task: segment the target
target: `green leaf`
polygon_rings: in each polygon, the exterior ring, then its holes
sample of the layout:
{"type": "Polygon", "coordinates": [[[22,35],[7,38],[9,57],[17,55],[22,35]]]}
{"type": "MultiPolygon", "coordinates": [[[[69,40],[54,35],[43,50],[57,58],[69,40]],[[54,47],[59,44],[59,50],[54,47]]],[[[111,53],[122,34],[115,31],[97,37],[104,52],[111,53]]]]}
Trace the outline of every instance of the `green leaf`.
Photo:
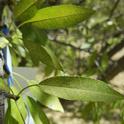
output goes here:
{"type": "MultiPolygon", "coordinates": [[[[17,120],[13,118],[10,114],[6,115],[7,117],[5,121],[5,124],[19,124],[17,120]]],[[[8,112],[9,113],[9,112],[8,112]]]]}
{"type": "Polygon", "coordinates": [[[8,106],[5,116],[4,123],[7,124],[18,124],[18,121],[12,117],[11,112],[11,107],[10,100],[8,100],[8,106]]]}
{"type": "Polygon", "coordinates": [[[21,30],[23,33],[24,44],[25,46],[28,50],[34,65],[38,66],[37,65],[39,64],[39,60],[40,61],[48,66],[52,67],[52,69],[55,69],[62,70],[61,64],[59,62],[57,58],[51,50],[43,46],[47,43],[48,40],[47,35],[44,31],[40,30],[37,28],[27,25],[26,27],[21,28],[21,30]],[[28,33],[27,31],[28,28],[28,33]]]}
{"type": "MultiPolygon", "coordinates": [[[[17,101],[11,100],[10,101],[11,108],[10,112],[11,110],[11,115],[18,123],[19,124],[23,124],[23,120],[20,114],[21,113],[25,121],[27,115],[27,111],[25,106],[23,98],[20,96],[20,97],[17,101]]],[[[16,93],[17,95],[17,90],[13,87],[11,87],[15,95],[16,93]]]]}
{"type": "Polygon", "coordinates": [[[90,119],[88,118],[91,118],[94,114],[93,108],[95,108],[94,103],[92,102],[90,102],[84,106],[85,107],[80,110],[80,111],[82,115],[83,119],[88,120],[90,119]]]}
{"type": "Polygon", "coordinates": [[[40,85],[41,90],[49,94],[54,95],[61,98],[69,100],[74,100],[91,101],[95,101],[110,102],[118,100],[124,99],[124,96],[119,93],[111,88],[105,83],[101,81],[88,78],[82,77],[75,77],[61,76],[57,76],[59,77],[55,77],[49,78],[41,82],[40,85]]]}
{"type": "Polygon", "coordinates": [[[44,70],[44,73],[46,77],[51,76],[49,75],[53,72],[53,68],[49,66],[46,66],[44,70]]]}
{"type": "MultiPolygon", "coordinates": [[[[31,91],[33,97],[43,105],[44,105],[53,110],[59,111],[63,112],[64,111],[62,106],[58,98],[55,96],[50,95],[44,92],[39,88],[41,87],[36,86],[34,87],[30,87],[30,91],[31,91]]],[[[30,81],[29,84],[36,84],[36,81],[30,81]]]]}
{"type": "Polygon", "coordinates": [[[62,70],[63,71],[62,65],[61,64],[58,59],[54,53],[55,52],[51,52],[53,51],[49,48],[48,47],[44,47],[44,48],[49,55],[51,59],[51,61],[56,69],[58,70],[62,70]]]}
{"type": "Polygon", "coordinates": [[[62,66],[61,65],[55,56],[52,52],[53,51],[47,50],[49,49],[43,46],[38,42],[30,40],[30,41],[25,42],[25,45],[28,50],[32,60],[34,64],[34,65],[38,65],[40,60],[42,63],[48,65],[46,66],[51,66],[53,69],[62,70],[62,66]]]}
{"type": "Polygon", "coordinates": [[[43,113],[42,109],[39,105],[39,104],[34,101],[31,97],[27,97],[27,100],[28,106],[30,110],[30,112],[35,122],[35,124],[50,124],[48,119],[44,112],[43,113]]]}
{"type": "Polygon", "coordinates": [[[32,26],[27,25],[23,27],[22,26],[21,30],[23,34],[23,37],[24,43],[26,46],[30,46],[30,42],[32,41],[36,42],[40,45],[45,45],[47,43],[48,39],[46,32],[37,28],[32,26]]]}
{"type": "Polygon", "coordinates": [[[94,11],[92,9],[80,7],[81,6],[69,5],[59,5],[57,6],[48,7],[38,10],[37,12],[31,19],[26,21],[20,25],[20,26],[27,23],[31,23],[36,26],[43,29],[52,29],[63,28],[67,27],[72,26],[85,20],[92,15],[94,11]]]}
{"type": "Polygon", "coordinates": [[[9,41],[4,37],[0,37],[0,48],[2,48],[6,47],[9,43],[9,41]]]}
{"type": "Polygon", "coordinates": [[[45,6],[47,5],[43,4],[47,1],[45,0],[38,0],[36,4],[37,8],[40,9],[45,6]]]}
{"type": "Polygon", "coordinates": [[[2,90],[6,92],[9,92],[10,90],[9,86],[7,85],[5,81],[1,78],[0,79],[0,90],[2,90]]]}
{"type": "Polygon", "coordinates": [[[35,3],[38,1],[36,0],[20,0],[20,1],[15,7],[14,12],[15,18],[19,20],[23,20],[23,21],[27,19],[29,19],[34,15],[37,10],[37,6],[36,8],[35,3]]]}

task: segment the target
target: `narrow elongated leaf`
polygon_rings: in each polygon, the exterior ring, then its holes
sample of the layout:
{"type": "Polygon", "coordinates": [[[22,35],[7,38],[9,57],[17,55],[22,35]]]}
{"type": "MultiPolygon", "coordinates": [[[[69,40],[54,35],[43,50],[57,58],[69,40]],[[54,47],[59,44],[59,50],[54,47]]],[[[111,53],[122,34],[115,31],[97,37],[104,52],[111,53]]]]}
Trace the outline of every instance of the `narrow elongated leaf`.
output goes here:
{"type": "Polygon", "coordinates": [[[7,117],[5,121],[5,124],[19,124],[17,120],[13,118],[9,112],[6,113],[8,113],[6,117],[7,117]]]}
{"type": "Polygon", "coordinates": [[[27,19],[29,19],[34,15],[37,10],[37,6],[36,8],[35,3],[38,1],[36,0],[20,0],[20,1],[15,7],[14,14],[16,19],[17,17],[19,20],[23,20],[23,21],[27,19]]]}
{"type": "Polygon", "coordinates": [[[45,114],[42,110],[42,108],[38,105],[40,104],[38,104],[30,97],[28,97],[27,100],[28,106],[30,110],[30,112],[35,122],[35,124],[49,124],[49,120],[48,120],[46,115],[45,114]]]}
{"type": "Polygon", "coordinates": [[[7,124],[18,124],[18,121],[12,117],[11,112],[11,107],[10,100],[8,100],[8,106],[5,116],[4,123],[7,124]]]}
{"type": "Polygon", "coordinates": [[[39,60],[40,61],[48,66],[50,66],[54,69],[62,70],[61,64],[58,62],[57,58],[54,57],[56,56],[50,56],[52,55],[48,52],[48,48],[47,48],[43,46],[39,43],[37,42],[32,41],[28,42],[25,42],[25,45],[28,50],[32,60],[34,64],[34,65],[38,65],[39,64],[39,60]]]}
{"type": "Polygon", "coordinates": [[[49,48],[44,47],[48,40],[47,35],[44,31],[38,29],[38,28],[30,26],[26,26],[26,27],[21,28],[21,30],[23,33],[24,42],[25,46],[28,50],[32,60],[33,63],[36,67],[39,63],[39,61],[40,61],[48,66],[52,67],[52,69],[62,70],[62,67],[57,58],[51,50],[49,50],[49,48]],[[27,29],[29,30],[27,33],[27,29]]]}
{"type": "Polygon", "coordinates": [[[124,99],[124,96],[119,93],[111,88],[105,83],[101,81],[88,78],[82,77],[67,77],[62,76],[58,77],[53,77],[45,80],[40,83],[40,88],[45,92],[52,95],[69,100],[75,100],[92,101],[97,101],[110,102],[118,100],[124,99]]]}
{"type": "MultiPolygon", "coordinates": [[[[40,89],[41,88],[37,86],[35,87],[30,87],[30,91],[31,91],[33,97],[39,102],[43,105],[46,106],[51,109],[54,110],[63,112],[64,111],[62,106],[58,98],[55,96],[50,95],[44,92],[40,89]]],[[[28,83],[32,84],[36,84],[35,81],[31,81],[28,83]]]]}
{"type": "Polygon", "coordinates": [[[51,51],[53,50],[49,49],[51,48],[45,47],[44,48],[49,55],[51,59],[52,64],[53,62],[54,68],[56,68],[58,70],[62,70],[63,72],[63,70],[62,66],[57,57],[54,53],[54,52],[51,51]]]}
{"type": "Polygon", "coordinates": [[[18,101],[18,102],[17,104],[14,100],[10,100],[11,104],[10,102],[11,106],[11,113],[10,113],[14,120],[15,119],[18,123],[18,124],[22,124],[23,122],[23,120],[20,114],[20,113],[21,112],[24,118],[25,120],[26,116],[26,109],[24,105],[24,104],[20,98],[18,101]],[[19,110],[18,108],[19,106],[19,110]],[[17,108],[17,106],[18,106],[18,107],[17,108]],[[20,111],[20,112],[19,112],[19,111],[20,111]]]}
{"type": "MultiPolygon", "coordinates": [[[[26,118],[27,114],[27,111],[25,106],[24,101],[22,97],[21,96],[18,100],[18,101],[15,102],[14,100],[10,100],[10,106],[11,106],[10,108],[11,110],[10,109],[11,113],[10,113],[13,118],[14,119],[19,123],[17,124],[21,124],[25,123],[23,122],[26,118]],[[23,120],[20,114],[21,113],[23,117],[23,120]]],[[[17,90],[13,87],[12,89],[15,94],[17,94],[17,90]]]]}
{"type": "Polygon", "coordinates": [[[42,46],[37,42],[31,41],[28,43],[29,42],[25,42],[25,45],[29,52],[29,56],[30,55],[32,60],[35,66],[36,64],[36,67],[39,63],[39,61],[40,61],[45,64],[50,66],[54,66],[52,62],[51,64],[51,58],[43,46],[42,46]]]}
{"type": "Polygon", "coordinates": [[[92,15],[94,11],[91,9],[85,8],[79,7],[81,6],[69,5],[61,5],[57,6],[49,7],[41,9],[38,11],[37,12],[31,19],[26,21],[22,24],[21,25],[28,23],[31,23],[36,26],[43,29],[52,29],[63,28],[75,25],[76,24],[81,22],[86,19],[92,15]]]}

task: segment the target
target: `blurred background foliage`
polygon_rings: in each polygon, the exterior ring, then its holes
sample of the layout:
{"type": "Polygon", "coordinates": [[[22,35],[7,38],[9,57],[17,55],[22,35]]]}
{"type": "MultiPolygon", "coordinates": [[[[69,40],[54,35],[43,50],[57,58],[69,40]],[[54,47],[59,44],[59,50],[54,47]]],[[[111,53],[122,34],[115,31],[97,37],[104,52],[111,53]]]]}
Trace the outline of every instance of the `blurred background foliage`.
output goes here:
{"type": "MultiPolygon", "coordinates": [[[[111,69],[115,70],[114,67],[117,61],[112,59],[112,56],[120,50],[123,46],[123,9],[123,4],[124,4],[122,0],[113,0],[105,1],[93,0],[95,1],[89,0],[41,0],[36,3],[35,8],[34,5],[29,8],[32,9],[27,11],[21,15],[21,19],[18,15],[17,20],[19,20],[15,23],[19,24],[27,18],[24,17],[30,17],[34,15],[33,13],[37,10],[36,7],[41,8],[47,6],[62,4],[74,4],[87,7],[92,8],[96,11],[94,15],[89,19],[77,25],[70,28],[55,30],[42,30],[32,26],[21,28],[21,30],[25,36],[24,35],[22,40],[22,35],[20,31],[16,28],[11,30],[16,30],[16,34],[12,32],[12,38],[13,36],[12,43],[16,48],[13,54],[13,62],[15,66],[35,66],[39,63],[33,63],[33,57],[31,59],[23,45],[29,47],[31,46],[30,42],[26,43],[25,41],[28,40],[37,41],[37,46],[38,48],[38,43],[51,48],[53,52],[57,55],[63,66],[65,72],[70,75],[86,75],[88,76],[97,75],[99,79],[107,80],[108,76],[112,79],[113,78],[113,74],[108,75],[109,71],[108,71],[111,64],[111,69]],[[28,11],[31,11],[30,15],[28,11]],[[29,29],[27,32],[27,28],[29,29]],[[120,49],[118,48],[120,45],[120,49]]],[[[47,67],[44,71],[50,72],[47,67]]],[[[35,61],[35,53],[33,54],[34,59],[35,61]]]]}

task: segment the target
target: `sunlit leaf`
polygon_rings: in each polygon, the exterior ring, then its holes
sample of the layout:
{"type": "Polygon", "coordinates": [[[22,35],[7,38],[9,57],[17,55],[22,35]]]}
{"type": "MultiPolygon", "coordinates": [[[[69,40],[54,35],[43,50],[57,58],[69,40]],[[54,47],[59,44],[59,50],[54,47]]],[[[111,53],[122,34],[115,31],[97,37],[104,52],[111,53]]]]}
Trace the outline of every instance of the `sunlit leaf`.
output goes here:
{"type": "Polygon", "coordinates": [[[82,77],[71,77],[61,76],[59,77],[55,77],[49,78],[45,80],[40,83],[40,88],[45,92],[49,94],[54,95],[61,98],[69,100],[73,100],[90,101],[97,101],[110,102],[123,99],[124,97],[124,96],[119,93],[111,88],[105,83],[101,81],[88,78],[82,77]]]}
{"type": "Polygon", "coordinates": [[[4,37],[0,37],[0,48],[2,48],[6,47],[9,43],[9,41],[4,37]]]}
{"type": "MultiPolygon", "coordinates": [[[[19,124],[23,124],[25,119],[26,119],[27,113],[26,107],[25,106],[24,101],[22,97],[20,97],[17,101],[11,100],[10,101],[11,110],[9,111],[11,111],[11,115],[18,123],[19,124]],[[23,120],[20,114],[21,113],[23,117],[23,120]]],[[[12,89],[15,94],[17,93],[17,90],[13,87],[12,89]]]]}
{"type": "Polygon", "coordinates": [[[0,80],[0,90],[2,90],[6,92],[9,92],[10,90],[7,84],[6,85],[5,79],[4,81],[1,77],[0,80]]]}
{"type": "Polygon", "coordinates": [[[72,26],[83,21],[84,20],[85,20],[92,15],[94,11],[92,9],[84,8],[79,6],[71,5],[61,5],[57,6],[54,6],[45,8],[38,10],[36,14],[31,19],[26,21],[22,24],[21,25],[28,23],[31,23],[36,26],[43,29],[52,29],[63,28],[67,27],[72,26]]]}

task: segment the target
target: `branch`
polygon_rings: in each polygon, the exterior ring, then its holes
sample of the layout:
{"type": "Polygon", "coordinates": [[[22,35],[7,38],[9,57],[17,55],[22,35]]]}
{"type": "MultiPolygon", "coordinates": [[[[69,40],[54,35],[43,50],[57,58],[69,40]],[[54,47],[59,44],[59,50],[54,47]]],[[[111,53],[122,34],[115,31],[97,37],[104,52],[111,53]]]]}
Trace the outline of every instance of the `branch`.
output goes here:
{"type": "MultiPolygon", "coordinates": [[[[105,71],[105,72],[99,75],[98,74],[98,79],[105,80],[110,80],[120,72],[124,70],[124,56],[122,56],[118,61],[114,62],[108,66],[108,67],[105,71]]],[[[118,52],[123,48],[124,48],[124,38],[120,43],[114,46],[108,53],[108,57],[111,59],[112,56],[118,52]]],[[[105,51],[106,50],[107,50],[108,45],[107,45],[103,48],[105,49],[102,49],[101,53],[105,51]]],[[[100,61],[97,62],[100,63],[100,61]]]]}
{"type": "Polygon", "coordinates": [[[116,1],[112,8],[110,12],[109,19],[112,17],[120,1],[121,0],[116,0],[116,1]]]}
{"type": "MultiPolygon", "coordinates": [[[[121,36],[124,32],[124,30],[121,30],[116,32],[110,37],[114,37],[115,38],[121,36]]],[[[109,46],[108,43],[106,43],[101,50],[100,53],[102,53],[107,50],[109,46]]],[[[119,48],[120,48],[120,49],[124,46],[122,42],[124,42],[124,38],[120,43],[116,45],[112,50],[113,52],[113,49],[117,49],[115,47],[116,47],[121,43],[122,43],[122,47],[121,44],[119,48]]],[[[107,36],[109,37],[106,37],[107,40],[110,36],[107,36]]],[[[118,49],[117,52],[119,51],[118,49]]],[[[108,51],[110,52],[112,51],[108,51]]],[[[115,51],[115,53],[116,53],[116,52],[115,51]]],[[[109,53],[109,54],[110,54],[111,53],[109,53]]]]}
{"type": "Polygon", "coordinates": [[[75,46],[71,44],[63,42],[58,41],[55,39],[53,40],[51,40],[51,41],[60,45],[67,46],[65,47],[70,47],[72,49],[77,51],[81,51],[90,52],[89,49],[85,49],[78,47],[75,46]]]}
{"type": "Polygon", "coordinates": [[[119,51],[124,47],[124,38],[121,42],[111,49],[108,53],[109,59],[111,57],[119,51]]]}
{"type": "Polygon", "coordinates": [[[106,70],[103,74],[98,75],[98,79],[103,80],[109,81],[110,80],[115,77],[118,73],[124,71],[124,56],[122,57],[117,61],[113,62],[106,70]]]}
{"type": "Polygon", "coordinates": [[[7,98],[12,99],[16,101],[19,99],[19,96],[12,94],[10,94],[10,93],[3,90],[0,90],[0,94],[2,94],[7,98]]]}

